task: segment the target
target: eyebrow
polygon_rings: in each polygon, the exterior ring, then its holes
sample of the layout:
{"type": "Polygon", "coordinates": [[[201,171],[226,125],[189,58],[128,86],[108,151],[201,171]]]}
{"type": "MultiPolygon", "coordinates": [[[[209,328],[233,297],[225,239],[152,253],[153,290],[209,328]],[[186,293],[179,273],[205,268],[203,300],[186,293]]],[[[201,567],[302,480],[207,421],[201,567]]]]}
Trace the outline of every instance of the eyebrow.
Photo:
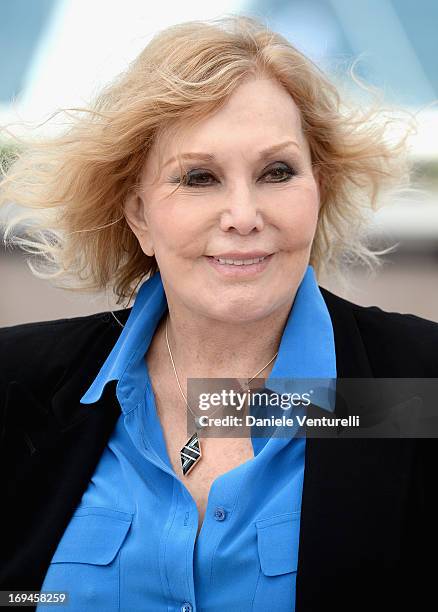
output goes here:
{"type": "MultiPolygon", "coordinates": [[[[259,152],[258,157],[258,161],[262,160],[276,153],[281,150],[294,146],[300,149],[300,147],[297,142],[290,140],[271,146],[259,152]]],[[[187,152],[180,155],[181,159],[193,159],[212,162],[216,160],[216,158],[213,154],[200,152],[187,152]]],[[[163,168],[169,164],[177,160],[177,156],[174,156],[167,160],[163,166],[163,168]]]]}

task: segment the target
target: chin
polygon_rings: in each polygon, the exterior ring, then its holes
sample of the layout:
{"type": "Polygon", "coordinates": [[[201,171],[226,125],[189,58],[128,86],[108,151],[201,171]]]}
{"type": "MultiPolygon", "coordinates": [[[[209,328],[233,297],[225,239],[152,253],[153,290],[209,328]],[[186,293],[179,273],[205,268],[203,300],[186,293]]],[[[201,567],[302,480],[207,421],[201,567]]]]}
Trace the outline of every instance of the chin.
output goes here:
{"type": "Polygon", "coordinates": [[[258,304],[250,305],[247,298],[243,298],[241,302],[237,302],[232,304],[222,304],[210,311],[210,316],[218,321],[230,323],[247,323],[261,319],[269,315],[272,311],[272,306],[269,307],[258,304]]]}

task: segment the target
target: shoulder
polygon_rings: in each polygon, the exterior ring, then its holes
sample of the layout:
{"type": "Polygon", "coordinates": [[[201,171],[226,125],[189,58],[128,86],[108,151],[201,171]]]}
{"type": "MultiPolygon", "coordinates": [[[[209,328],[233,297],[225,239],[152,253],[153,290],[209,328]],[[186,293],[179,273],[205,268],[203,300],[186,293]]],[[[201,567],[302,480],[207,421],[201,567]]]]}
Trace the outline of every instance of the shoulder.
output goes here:
{"type": "Polygon", "coordinates": [[[320,287],[321,292],[331,315],[335,315],[337,319],[342,321],[343,316],[353,317],[358,328],[370,361],[390,363],[398,359],[408,361],[412,376],[438,377],[438,322],[433,321],[410,313],[403,313],[384,310],[377,306],[362,306],[334,294],[324,288],[320,287]],[[413,365],[418,373],[413,372],[413,365]]]}
{"type": "MultiPolygon", "coordinates": [[[[50,377],[56,377],[57,372],[62,373],[74,366],[91,346],[105,359],[119,336],[122,328],[110,312],[101,312],[95,314],[54,320],[26,323],[0,328],[0,370],[3,380],[7,382],[14,380],[25,381],[29,384],[36,383],[40,377],[50,373],[50,377]]],[[[117,311],[117,317],[124,325],[131,309],[117,311]]]]}
{"type": "Polygon", "coordinates": [[[375,305],[369,306],[363,306],[352,302],[333,293],[322,287],[319,288],[329,308],[352,313],[362,329],[370,332],[375,331],[392,334],[402,333],[409,336],[426,338],[431,335],[437,339],[438,337],[438,322],[433,321],[410,313],[402,313],[394,311],[387,311],[375,305]]]}

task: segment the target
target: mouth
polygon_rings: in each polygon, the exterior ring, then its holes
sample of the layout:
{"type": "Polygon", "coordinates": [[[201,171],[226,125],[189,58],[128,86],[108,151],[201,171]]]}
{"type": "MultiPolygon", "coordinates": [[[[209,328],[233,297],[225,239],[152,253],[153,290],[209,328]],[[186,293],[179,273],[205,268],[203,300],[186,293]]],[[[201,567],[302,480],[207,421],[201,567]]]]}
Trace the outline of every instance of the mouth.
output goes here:
{"type": "Polygon", "coordinates": [[[254,258],[240,259],[223,258],[219,257],[214,257],[212,258],[221,265],[245,266],[256,264],[265,260],[265,259],[271,255],[266,255],[266,256],[254,258]]]}
{"type": "Polygon", "coordinates": [[[226,257],[206,256],[207,261],[220,273],[224,274],[227,276],[247,276],[257,274],[265,270],[276,253],[272,253],[270,254],[258,257],[244,258],[232,258],[226,257]]]}

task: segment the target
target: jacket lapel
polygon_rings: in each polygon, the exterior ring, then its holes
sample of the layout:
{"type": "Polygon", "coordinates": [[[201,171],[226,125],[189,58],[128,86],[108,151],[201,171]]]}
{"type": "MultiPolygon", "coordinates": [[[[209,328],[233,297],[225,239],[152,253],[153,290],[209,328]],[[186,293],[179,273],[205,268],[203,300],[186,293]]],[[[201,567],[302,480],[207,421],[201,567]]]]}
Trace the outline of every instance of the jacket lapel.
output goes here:
{"type": "Polygon", "coordinates": [[[3,589],[28,590],[40,590],[48,567],[61,537],[92,476],[120,413],[120,408],[115,391],[116,381],[108,382],[99,401],[89,405],[80,404],[80,399],[96,373],[96,349],[90,351],[82,366],[71,374],[65,372],[54,396],[44,404],[28,390],[25,384],[15,381],[10,383],[7,391],[5,428],[2,446],[2,464],[10,472],[4,480],[9,484],[2,502],[7,514],[2,524],[8,526],[2,541],[1,555],[6,559],[0,566],[0,585],[3,589]]]}
{"type": "MultiPolygon", "coordinates": [[[[409,484],[407,465],[411,458],[412,446],[409,440],[389,439],[336,439],[308,438],[306,442],[305,469],[302,502],[296,601],[296,612],[310,612],[328,609],[360,609],[370,592],[375,597],[378,579],[385,575],[388,579],[399,558],[403,527],[403,510],[409,484]]],[[[336,296],[320,287],[330,314],[334,330],[338,378],[370,378],[380,375],[372,372],[361,335],[352,310],[336,296]]],[[[370,600],[371,609],[376,609],[370,600]]]]}

